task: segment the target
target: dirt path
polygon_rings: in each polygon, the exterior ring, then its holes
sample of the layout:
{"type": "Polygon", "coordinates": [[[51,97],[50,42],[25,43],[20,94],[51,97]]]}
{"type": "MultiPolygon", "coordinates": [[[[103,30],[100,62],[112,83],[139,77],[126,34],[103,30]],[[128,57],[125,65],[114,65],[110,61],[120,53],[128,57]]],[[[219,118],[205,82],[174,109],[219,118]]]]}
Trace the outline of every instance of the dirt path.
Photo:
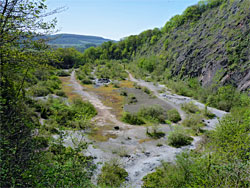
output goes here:
{"type": "Polygon", "coordinates": [[[128,128],[131,127],[131,126],[121,122],[114,116],[116,115],[111,114],[110,110],[111,108],[104,105],[97,96],[93,93],[84,91],[85,90],[83,86],[76,80],[75,71],[76,70],[73,70],[70,79],[70,84],[71,82],[73,89],[74,87],[74,92],[75,92],[82,97],[83,100],[86,100],[93,104],[96,109],[97,109],[98,113],[98,115],[93,119],[98,125],[102,126],[108,123],[112,122],[114,125],[119,126],[124,128],[128,128]]]}

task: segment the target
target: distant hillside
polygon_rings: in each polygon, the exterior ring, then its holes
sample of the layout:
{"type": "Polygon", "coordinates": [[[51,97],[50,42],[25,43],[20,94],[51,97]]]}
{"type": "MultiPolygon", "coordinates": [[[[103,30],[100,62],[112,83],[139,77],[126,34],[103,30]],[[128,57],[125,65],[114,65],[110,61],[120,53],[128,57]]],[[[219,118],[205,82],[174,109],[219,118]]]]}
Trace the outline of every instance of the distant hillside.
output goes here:
{"type": "Polygon", "coordinates": [[[92,46],[96,47],[97,46],[101,45],[104,42],[111,41],[110,39],[106,39],[101,37],[93,36],[80,35],[70,34],[56,34],[49,37],[53,40],[49,41],[49,44],[57,47],[61,47],[65,48],[70,47],[74,47],[78,50],[82,52],[86,49],[92,46]]]}

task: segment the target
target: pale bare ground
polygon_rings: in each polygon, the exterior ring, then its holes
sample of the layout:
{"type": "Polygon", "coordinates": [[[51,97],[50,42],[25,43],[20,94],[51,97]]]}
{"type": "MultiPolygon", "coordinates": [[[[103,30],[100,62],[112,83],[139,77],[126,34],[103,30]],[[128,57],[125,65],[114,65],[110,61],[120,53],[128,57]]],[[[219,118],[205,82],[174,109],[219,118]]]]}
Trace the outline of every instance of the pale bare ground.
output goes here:
{"type": "MultiPolygon", "coordinates": [[[[94,105],[98,112],[98,115],[93,120],[97,126],[104,126],[108,124],[112,126],[119,126],[119,130],[112,129],[108,130],[104,134],[112,133],[118,136],[114,139],[110,138],[108,141],[104,142],[93,141],[93,144],[90,144],[85,154],[93,156],[95,158],[94,163],[103,163],[117,157],[129,174],[127,183],[124,187],[138,188],[142,186],[142,178],[149,173],[155,170],[157,167],[161,165],[161,161],[174,161],[176,155],[186,149],[195,149],[197,144],[201,139],[201,137],[192,137],[195,139],[190,146],[179,148],[175,148],[171,147],[166,144],[167,136],[173,126],[163,125],[159,125],[158,128],[165,132],[166,136],[158,140],[150,139],[146,134],[146,127],[142,126],[135,126],[126,124],[118,120],[111,112],[111,108],[104,105],[98,97],[98,96],[84,88],[77,80],[75,76],[75,71],[72,71],[70,82],[74,91],[81,96],[83,100],[87,100],[94,105]],[[161,147],[157,147],[158,143],[163,145],[161,147]]],[[[160,85],[156,86],[151,83],[135,79],[129,72],[129,77],[131,81],[136,82],[140,85],[147,87],[154,92],[155,96],[162,100],[162,101],[175,108],[180,112],[182,119],[186,118],[186,114],[181,109],[181,103],[178,103],[176,97],[172,100],[170,99],[166,100],[166,97],[158,94],[158,90],[166,86],[160,85]]],[[[92,179],[95,183],[97,175],[100,171],[102,165],[99,165],[96,172],[96,176],[92,179]]],[[[71,137],[80,138],[80,134],[72,131],[71,137]]],[[[72,146],[71,142],[67,139],[67,144],[72,146]]]]}

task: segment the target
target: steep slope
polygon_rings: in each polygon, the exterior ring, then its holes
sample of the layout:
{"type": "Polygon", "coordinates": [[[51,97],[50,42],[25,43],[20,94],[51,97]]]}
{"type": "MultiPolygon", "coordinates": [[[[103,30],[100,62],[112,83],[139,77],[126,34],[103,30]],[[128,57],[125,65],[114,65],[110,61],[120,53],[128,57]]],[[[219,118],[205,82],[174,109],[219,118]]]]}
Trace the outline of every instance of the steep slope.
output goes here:
{"type": "Polygon", "coordinates": [[[139,52],[139,56],[143,56],[142,54],[152,55],[155,54],[163,56],[165,60],[166,67],[170,68],[173,75],[185,77],[189,76],[194,77],[198,76],[204,87],[205,86],[210,85],[215,79],[223,84],[230,83],[238,87],[239,90],[245,90],[250,87],[250,5],[250,0],[235,0],[234,2],[226,1],[219,6],[208,10],[201,14],[200,18],[196,21],[190,21],[163,35],[155,45],[144,49],[139,52]]]}

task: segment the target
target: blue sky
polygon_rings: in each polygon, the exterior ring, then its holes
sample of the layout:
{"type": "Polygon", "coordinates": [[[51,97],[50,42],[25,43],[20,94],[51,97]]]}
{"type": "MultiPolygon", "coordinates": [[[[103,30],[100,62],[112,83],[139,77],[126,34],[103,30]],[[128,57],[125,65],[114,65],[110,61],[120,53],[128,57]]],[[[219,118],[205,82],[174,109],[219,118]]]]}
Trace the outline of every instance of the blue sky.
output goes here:
{"type": "Polygon", "coordinates": [[[100,36],[114,40],[118,40],[124,37],[134,34],[138,34],[143,31],[148,29],[159,28],[165,25],[166,21],[176,14],[180,14],[189,6],[197,3],[200,0],[47,0],[47,3],[49,10],[59,7],[67,6],[67,10],[56,15],[58,22],[57,26],[61,33],[66,33],[88,35],[100,36]]]}

